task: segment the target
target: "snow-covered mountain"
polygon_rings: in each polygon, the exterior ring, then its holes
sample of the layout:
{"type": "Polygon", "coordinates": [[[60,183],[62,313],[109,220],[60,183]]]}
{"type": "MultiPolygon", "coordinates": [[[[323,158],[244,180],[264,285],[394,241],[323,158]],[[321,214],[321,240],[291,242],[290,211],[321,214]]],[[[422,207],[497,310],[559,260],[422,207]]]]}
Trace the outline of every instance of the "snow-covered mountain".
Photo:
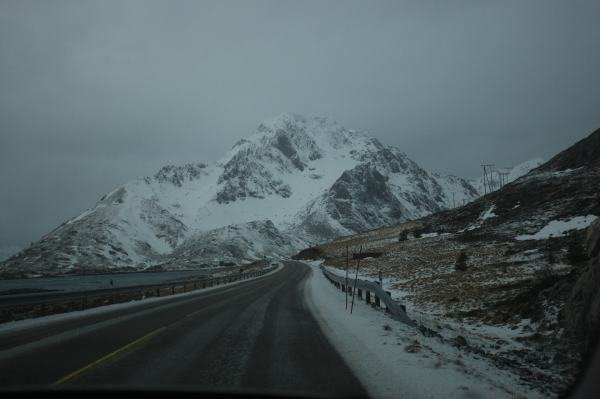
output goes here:
{"type": "Polygon", "coordinates": [[[484,177],[483,175],[477,178],[470,180],[469,182],[477,191],[481,195],[487,192],[495,191],[502,187],[502,185],[507,184],[523,176],[544,163],[544,160],[540,158],[534,158],[524,162],[510,168],[495,169],[487,174],[487,185],[484,189],[484,177]]]}
{"type": "Polygon", "coordinates": [[[40,273],[48,274],[141,268],[156,264],[165,264],[174,269],[184,264],[213,265],[228,259],[249,260],[268,255],[284,255],[304,246],[338,236],[420,217],[475,198],[479,195],[467,181],[453,176],[442,176],[425,171],[398,149],[384,145],[366,134],[347,129],[327,118],[284,114],[260,124],[254,133],[238,142],[223,158],[211,165],[200,163],[181,166],[165,166],[153,176],[132,181],[106,195],[92,208],[58,227],[29,248],[0,265],[0,271],[9,275],[40,273]]]}

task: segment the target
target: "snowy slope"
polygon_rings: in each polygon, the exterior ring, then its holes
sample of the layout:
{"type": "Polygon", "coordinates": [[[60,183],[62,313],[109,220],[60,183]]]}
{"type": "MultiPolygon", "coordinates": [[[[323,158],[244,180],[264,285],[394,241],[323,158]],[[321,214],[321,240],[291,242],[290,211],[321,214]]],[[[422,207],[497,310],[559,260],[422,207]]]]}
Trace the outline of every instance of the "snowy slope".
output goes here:
{"type": "Polygon", "coordinates": [[[161,266],[170,269],[204,267],[248,263],[261,258],[266,254],[277,257],[283,256],[293,252],[296,248],[288,236],[279,231],[270,220],[260,220],[234,225],[230,225],[205,232],[196,233],[177,248],[170,256],[166,257],[166,263],[161,266]]]}
{"type": "MultiPolygon", "coordinates": [[[[454,202],[469,201],[477,197],[477,191],[464,180],[453,176],[441,176],[425,171],[396,148],[386,146],[365,134],[347,129],[330,119],[321,117],[309,118],[292,114],[284,114],[260,124],[254,133],[236,143],[228,153],[212,165],[199,163],[180,166],[165,166],[153,176],[132,181],[106,195],[92,208],[55,229],[30,248],[3,264],[0,269],[4,273],[75,273],[94,270],[142,268],[165,261],[181,245],[207,247],[206,236],[224,242],[230,239],[219,233],[223,227],[231,225],[244,226],[244,237],[250,237],[249,222],[269,220],[273,235],[291,244],[280,247],[290,253],[303,246],[335,237],[419,217],[453,206],[454,202]]],[[[249,245],[249,239],[237,241],[244,259],[259,258],[263,254],[282,253],[271,246],[249,245]]],[[[265,230],[264,222],[253,226],[265,230]]],[[[180,262],[184,253],[176,252],[180,262]]]]}

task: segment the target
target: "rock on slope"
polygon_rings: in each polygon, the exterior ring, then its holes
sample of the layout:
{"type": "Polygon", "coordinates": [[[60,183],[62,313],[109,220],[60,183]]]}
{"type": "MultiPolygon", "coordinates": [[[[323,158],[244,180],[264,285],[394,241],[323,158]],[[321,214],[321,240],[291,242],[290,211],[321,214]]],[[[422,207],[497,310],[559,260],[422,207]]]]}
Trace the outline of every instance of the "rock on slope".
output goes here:
{"type": "Polygon", "coordinates": [[[588,230],[584,251],[586,251],[584,258],[590,258],[577,276],[574,284],[568,290],[568,298],[562,311],[566,328],[565,336],[575,340],[577,345],[585,351],[591,351],[598,342],[600,335],[600,219],[594,222],[588,230]]]}
{"type": "Polygon", "coordinates": [[[223,255],[225,260],[242,253],[252,257],[281,253],[292,249],[338,236],[422,216],[450,207],[454,198],[458,202],[473,200],[478,194],[465,180],[451,176],[441,176],[425,171],[400,151],[362,133],[346,129],[330,119],[284,114],[261,124],[253,134],[237,143],[223,158],[211,165],[197,164],[164,167],[153,176],[129,182],[102,198],[94,207],[50,232],[39,241],[0,265],[0,272],[5,276],[74,273],[108,270],[139,269],[160,263],[178,267],[174,264],[216,264],[223,260],[214,255],[209,259],[183,259],[188,255],[201,253],[202,248],[218,253],[215,248],[230,246],[228,237],[220,234],[225,226],[238,225],[246,238],[235,242],[241,249],[223,255]],[[250,244],[252,226],[274,232],[260,236],[261,243],[250,244]],[[272,225],[247,223],[270,220],[272,225]],[[175,251],[180,248],[198,247],[193,251],[175,251]],[[216,245],[208,244],[207,237],[212,237],[216,245]],[[168,258],[177,255],[171,263],[168,258]]]}
{"type": "Polygon", "coordinates": [[[442,211],[410,222],[336,239],[304,253],[319,254],[329,266],[344,268],[346,248],[366,247],[383,255],[360,263],[365,275],[375,277],[382,270],[387,288],[406,305],[409,315],[443,336],[452,339],[460,335],[468,344],[466,349],[487,358],[499,367],[517,373],[526,383],[551,395],[562,394],[575,379],[588,350],[597,338],[600,283],[598,276],[598,218],[600,214],[600,165],[598,158],[600,147],[600,129],[510,184],[460,208],[442,211]],[[464,268],[455,266],[460,252],[468,257],[464,268]]]}

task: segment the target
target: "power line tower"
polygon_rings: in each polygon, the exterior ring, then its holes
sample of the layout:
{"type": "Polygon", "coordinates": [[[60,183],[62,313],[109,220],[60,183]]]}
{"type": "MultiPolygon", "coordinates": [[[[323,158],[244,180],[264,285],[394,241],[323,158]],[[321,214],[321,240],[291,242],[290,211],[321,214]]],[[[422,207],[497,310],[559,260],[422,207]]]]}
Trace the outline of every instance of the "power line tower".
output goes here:
{"type": "Polygon", "coordinates": [[[501,185],[502,186],[503,186],[507,183],[508,179],[509,172],[506,168],[502,171],[498,170],[497,173],[498,174],[501,185]]]}
{"type": "Polygon", "coordinates": [[[493,178],[493,170],[494,164],[482,164],[483,169],[484,173],[484,195],[488,193],[493,191],[492,176],[493,178]],[[489,172],[489,177],[488,175],[489,172]]]}

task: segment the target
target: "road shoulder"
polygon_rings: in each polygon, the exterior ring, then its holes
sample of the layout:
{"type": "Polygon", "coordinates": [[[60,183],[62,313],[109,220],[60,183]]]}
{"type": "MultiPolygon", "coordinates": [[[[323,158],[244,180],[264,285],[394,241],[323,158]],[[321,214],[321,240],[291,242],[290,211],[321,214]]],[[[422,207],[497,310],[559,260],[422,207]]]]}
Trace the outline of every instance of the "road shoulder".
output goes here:
{"type": "Polygon", "coordinates": [[[309,307],[324,333],[368,391],[369,395],[376,398],[407,397],[449,397],[453,398],[476,397],[540,397],[538,393],[521,385],[516,376],[492,366],[486,361],[440,341],[433,337],[425,337],[416,329],[394,320],[381,311],[375,309],[356,298],[352,315],[345,307],[345,296],[325,279],[317,263],[309,263],[313,270],[305,286],[305,294],[309,307]]]}

